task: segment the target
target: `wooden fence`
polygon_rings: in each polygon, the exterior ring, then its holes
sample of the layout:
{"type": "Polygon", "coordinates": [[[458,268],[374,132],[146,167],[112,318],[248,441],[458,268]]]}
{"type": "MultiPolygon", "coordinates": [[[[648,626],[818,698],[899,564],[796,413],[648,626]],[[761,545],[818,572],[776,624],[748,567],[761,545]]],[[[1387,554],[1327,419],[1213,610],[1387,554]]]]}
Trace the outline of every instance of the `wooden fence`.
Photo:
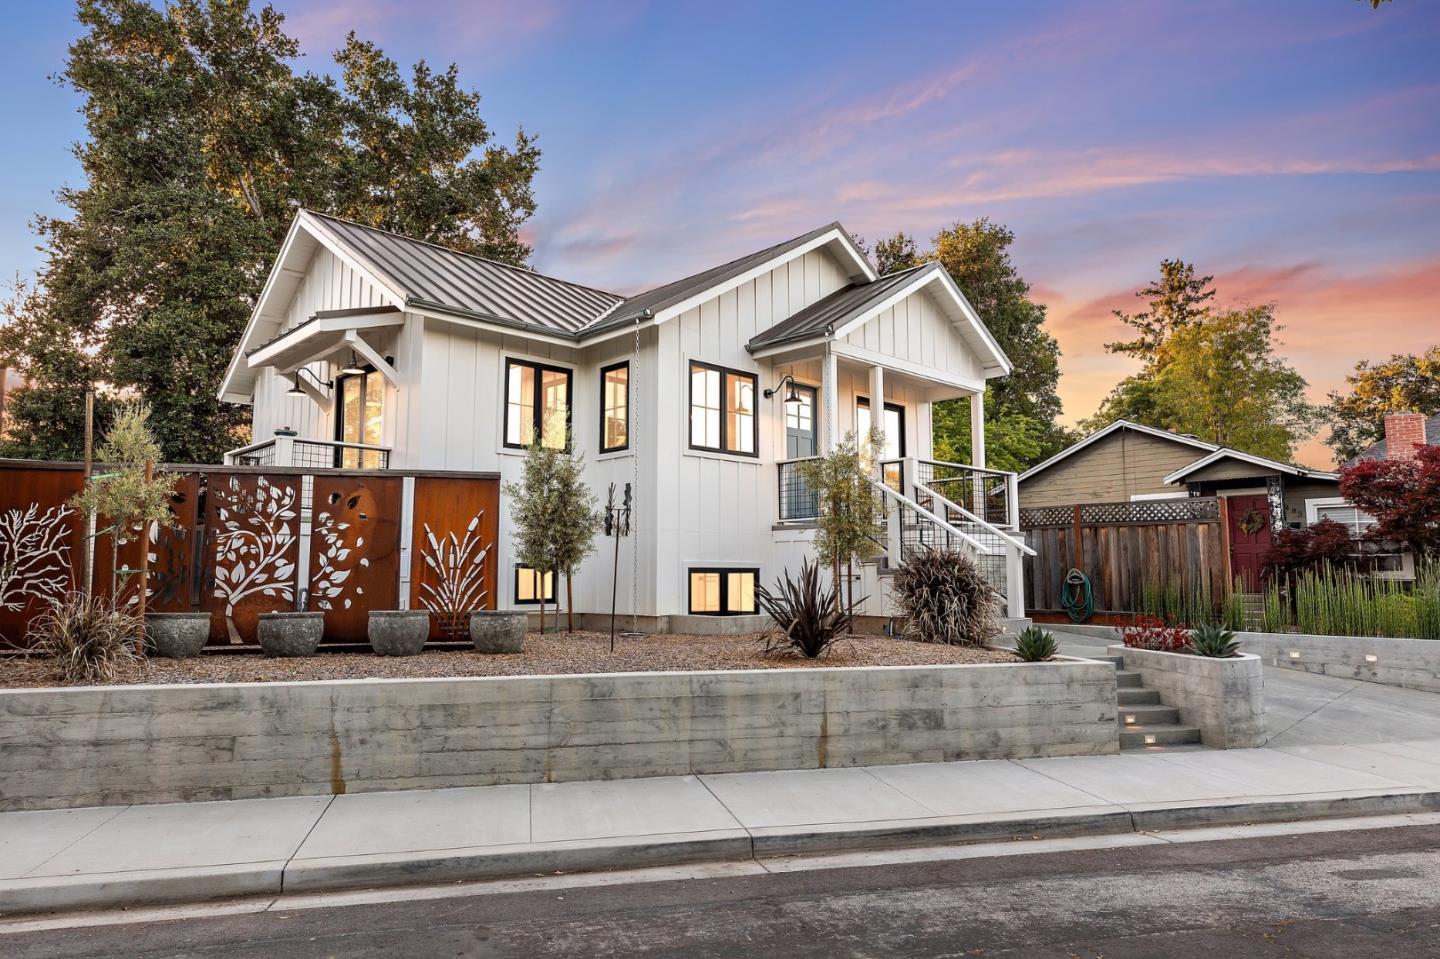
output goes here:
{"type": "MultiPolygon", "coordinates": [[[[157,612],[204,611],[211,613],[211,644],[253,644],[260,613],[304,608],[325,613],[326,642],[365,642],[369,610],[430,608],[435,637],[449,609],[494,609],[497,589],[499,480],[495,474],[180,466],[171,500],[173,524],[150,531],[148,607],[157,612]]],[[[69,503],[84,483],[81,465],[0,459],[0,647],[27,645],[30,623],[53,600],[83,586],[87,519],[69,503]]],[[[142,538],[138,534],[115,550],[110,535],[100,534],[94,540],[93,581],[97,592],[108,593],[112,568],[133,569],[139,566],[142,538]]],[[[122,575],[122,601],[137,602],[138,578],[122,575]]]]}
{"type": "Polygon", "coordinates": [[[1020,525],[1036,555],[1025,559],[1026,610],[1040,614],[1061,613],[1061,591],[1069,569],[1078,568],[1091,579],[1096,614],[1142,612],[1145,591],[1157,583],[1217,597],[1225,592],[1225,565],[1220,502],[1214,497],[1021,508],[1020,525]]]}

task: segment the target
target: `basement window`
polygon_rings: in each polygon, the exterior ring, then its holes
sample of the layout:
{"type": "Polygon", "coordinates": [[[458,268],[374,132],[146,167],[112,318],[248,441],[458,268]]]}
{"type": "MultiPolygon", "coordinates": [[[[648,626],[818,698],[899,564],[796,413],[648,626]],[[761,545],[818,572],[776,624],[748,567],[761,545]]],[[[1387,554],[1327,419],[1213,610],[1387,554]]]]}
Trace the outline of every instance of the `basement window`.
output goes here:
{"type": "Polygon", "coordinates": [[[689,572],[689,613],[700,615],[749,615],[757,613],[755,593],[759,569],[727,569],[691,568],[689,572]]]}

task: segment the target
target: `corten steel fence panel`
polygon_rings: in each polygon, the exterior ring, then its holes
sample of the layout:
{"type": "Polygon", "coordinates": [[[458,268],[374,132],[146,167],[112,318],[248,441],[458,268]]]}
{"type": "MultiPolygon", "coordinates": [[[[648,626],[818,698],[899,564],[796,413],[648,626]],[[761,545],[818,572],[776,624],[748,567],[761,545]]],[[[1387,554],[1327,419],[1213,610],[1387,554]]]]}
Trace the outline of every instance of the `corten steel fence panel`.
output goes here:
{"type": "Polygon", "coordinates": [[[199,608],[212,613],[211,643],[255,643],[259,614],[266,612],[295,610],[298,601],[301,520],[305,476],[295,473],[228,472],[218,470],[205,472],[204,561],[199,608]]]}
{"type": "MultiPolygon", "coordinates": [[[[413,609],[428,609],[433,613],[431,638],[468,639],[468,621],[461,615],[465,610],[496,609],[501,586],[497,572],[498,557],[499,481],[437,476],[415,478],[410,567],[411,593],[409,605],[413,609]]],[[[555,579],[557,591],[561,588],[558,575],[555,579]]]]}
{"type": "Polygon", "coordinates": [[[0,648],[26,645],[30,624],[50,602],[83,585],[84,543],[84,516],[68,502],[83,486],[83,469],[65,466],[3,460],[0,464],[0,648]]]}
{"type": "Polygon", "coordinates": [[[307,592],[309,609],[325,613],[325,640],[332,642],[366,642],[368,637],[368,612],[399,609],[400,539],[404,478],[384,477],[325,472],[314,475],[307,592]]]}
{"type": "Polygon", "coordinates": [[[1021,527],[1036,555],[1025,559],[1026,610],[1038,613],[1060,613],[1063,579],[1073,566],[1090,577],[1096,614],[1142,612],[1146,588],[1170,585],[1219,598],[1227,588],[1219,503],[1215,497],[1194,497],[1185,499],[1021,508],[1021,527]]]}
{"type": "MultiPolygon", "coordinates": [[[[198,519],[199,475],[179,472],[169,505],[174,524],[154,529],[149,543],[150,563],[148,578],[148,610],[155,612],[182,612],[194,609],[195,569],[198,556],[195,534],[198,519]]],[[[122,602],[133,606],[138,600],[139,576],[128,571],[138,570],[141,563],[141,541],[137,532],[132,532],[120,546],[118,564],[122,572],[117,579],[122,602]]],[[[112,558],[112,533],[102,532],[112,525],[107,517],[97,517],[93,581],[96,593],[109,594],[112,558]]]]}

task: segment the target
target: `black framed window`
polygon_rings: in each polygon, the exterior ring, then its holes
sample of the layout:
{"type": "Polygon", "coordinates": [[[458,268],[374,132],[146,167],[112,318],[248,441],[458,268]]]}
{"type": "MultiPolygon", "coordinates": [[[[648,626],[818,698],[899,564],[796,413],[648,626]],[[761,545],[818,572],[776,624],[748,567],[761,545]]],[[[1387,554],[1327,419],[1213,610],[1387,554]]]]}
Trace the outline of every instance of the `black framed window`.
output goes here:
{"type": "Polygon", "coordinates": [[[629,391],[629,362],[621,362],[602,368],[600,372],[601,390],[600,452],[605,453],[628,449],[629,391]]]}
{"type": "MultiPolygon", "coordinates": [[[[383,375],[368,367],[363,373],[341,376],[337,379],[335,389],[336,402],[334,437],[337,441],[373,445],[382,443],[385,382],[383,375]]],[[[338,468],[357,469],[381,469],[382,452],[336,447],[333,464],[338,468]]]]}
{"type": "Polygon", "coordinates": [[[691,614],[704,615],[743,615],[754,614],[758,611],[755,595],[759,572],[758,568],[741,569],[727,568],[690,568],[689,573],[689,610],[691,614]]]}
{"type": "Polygon", "coordinates": [[[517,564],[515,568],[515,581],[514,596],[516,605],[539,605],[541,601],[554,602],[554,572],[542,574],[532,568],[517,564]]]}
{"type": "Polygon", "coordinates": [[[693,361],[689,365],[690,448],[758,457],[758,418],[756,414],[757,375],[693,361]]]}
{"type": "Polygon", "coordinates": [[[505,401],[504,446],[512,448],[525,448],[537,439],[548,448],[562,449],[566,447],[571,421],[571,404],[573,373],[570,369],[549,366],[533,362],[507,358],[505,373],[505,401]]]}

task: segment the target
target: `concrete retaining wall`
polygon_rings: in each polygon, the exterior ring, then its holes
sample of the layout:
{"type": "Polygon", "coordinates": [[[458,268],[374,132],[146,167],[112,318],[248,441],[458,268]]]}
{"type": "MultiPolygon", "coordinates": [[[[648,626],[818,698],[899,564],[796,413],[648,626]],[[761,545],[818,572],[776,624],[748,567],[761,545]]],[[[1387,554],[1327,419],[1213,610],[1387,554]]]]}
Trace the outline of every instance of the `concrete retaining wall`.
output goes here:
{"type": "Polygon", "coordinates": [[[1258,656],[1248,654],[1224,659],[1128,648],[1117,644],[1108,648],[1109,655],[1123,656],[1126,669],[1141,673],[1144,687],[1157,691],[1164,703],[1179,709],[1183,723],[1200,728],[1203,744],[1214,748],[1251,748],[1263,745],[1266,739],[1263,666],[1258,656]]]}
{"type": "Polygon", "coordinates": [[[1118,752],[1115,687],[1111,665],[1085,662],[910,667],[838,668],[216,685],[0,690],[0,808],[5,810],[668,775],[994,758],[1106,754],[1118,752]]]}
{"type": "MultiPolygon", "coordinates": [[[[1252,632],[1238,632],[1243,651],[1258,655],[1268,665],[1345,678],[1440,693],[1440,640],[1401,638],[1356,637],[1252,632]]],[[[1110,626],[1066,625],[1049,627],[1061,633],[1072,633],[1114,641],[1119,633],[1110,626]]]]}

